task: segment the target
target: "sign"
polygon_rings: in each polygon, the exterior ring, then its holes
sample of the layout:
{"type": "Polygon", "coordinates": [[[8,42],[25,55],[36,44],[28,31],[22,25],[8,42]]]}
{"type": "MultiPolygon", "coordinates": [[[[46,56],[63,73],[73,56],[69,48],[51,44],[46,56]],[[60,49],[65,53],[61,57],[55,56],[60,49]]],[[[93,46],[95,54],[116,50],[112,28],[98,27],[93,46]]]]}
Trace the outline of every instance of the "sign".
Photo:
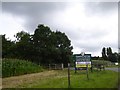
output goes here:
{"type": "Polygon", "coordinates": [[[75,56],[76,58],[75,62],[76,68],[80,68],[85,67],[88,65],[88,67],[91,67],[91,54],[84,54],[84,56],[80,54],[76,54],[75,56]]]}

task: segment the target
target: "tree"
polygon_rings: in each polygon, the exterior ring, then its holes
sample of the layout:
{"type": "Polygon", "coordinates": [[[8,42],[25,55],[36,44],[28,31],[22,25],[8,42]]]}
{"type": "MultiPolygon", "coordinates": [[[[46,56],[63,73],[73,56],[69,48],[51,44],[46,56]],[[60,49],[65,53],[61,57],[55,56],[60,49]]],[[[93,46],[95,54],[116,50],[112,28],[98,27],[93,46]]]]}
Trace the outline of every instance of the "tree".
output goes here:
{"type": "Polygon", "coordinates": [[[33,46],[31,40],[32,40],[31,37],[32,37],[29,33],[22,31],[20,32],[18,32],[15,37],[17,38],[16,45],[14,49],[15,49],[15,54],[17,58],[24,59],[29,59],[30,61],[32,53],[32,51],[31,53],[32,47],[33,46]]]}
{"type": "Polygon", "coordinates": [[[51,31],[49,27],[42,25],[38,25],[38,26],[34,33],[33,38],[34,49],[35,53],[36,60],[38,63],[42,62],[40,63],[45,63],[50,62],[48,60],[49,48],[48,50],[50,39],[51,38],[49,38],[51,34],[51,31]]]}
{"type": "Polygon", "coordinates": [[[107,57],[110,62],[111,60],[114,55],[113,55],[111,47],[110,47],[108,48],[107,49],[107,57]]]}
{"type": "Polygon", "coordinates": [[[117,62],[118,61],[118,57],[116,53],[112,53],[109,57],[109,61],[113,62],[117,62]]]}
{"type": "Polygon", "coordinates": [[[8,41],[5,37],[5,35],[2,36],[3,46],[3,57],[7,57],[8,59],[8,56],[13,58],[17,58],[22,59],[29,60],[38,64],[42,64],[57,63],[63,63],[67,65],[68,62],[70,62],[71,54],[72,56],[72,51],[70,51],[74,48],[71,46],[71,42],[65,34],[59,31],[55,31],[57,32],[51,31],[51,30],[48,26],[42,25],[40,24],[35,30],[33,35],[31,35],[28,33],[23,31],[16,33],[15,38],[16,36],[16,41],[14,42],[8,41]]]}
{"type": "Polygon", "coordinates": [[[60,31],[56,31],[55,33],[56,37],[56,47],[60,52],[59,54],[58,52],[57,59],[59,63],[63,62],[64,62],[64,64],[68,65],[66,64],[71,61],[70,60],[72,54],[71,50],[74,48],[71,46],[71,42],[65,34],[66,33],[61,33],[60,31]]]}
{"type": "Polygon", "coordinates": [[[102,52],[102,58],[105,60],[107,60],[106,49],[107,48],[103,47],[102,52]]]}
{"type": "Polygon", "coordinates": [[[43,63],[65,63],[65,64],[69,61],[70,55],[72,55],[71,49],[72,51],[72,49],[70,41],[66,35],[64,34],[66,33],[61,33],[60,31],[56,31],[56,32],[51,31],[49,27],[42,25],[38,25],[37,29],[35,31],[33,36],[33,40],[36,58],[37,61],[43,63]]]}
{"type": "Polygon", "coordinates": [[[14,45],[14,41],[13,43],[12,41],[5,38],[5,35],[1,35],[2,37],[2,58],[9,58],[13,56],[13,52],[12,49],[14,45]]]}
{"type": "Polygon", "coordinates": [[[112,54],[112,50],[110,46],[108,49],[107,47],[107,56],[111,55],[112,54]]]}
{"type": "Polygon", "coordinates": [[[119,54],[115,53],[117,52],[113,53],[111,47],[108,47],[107,49],[104,47],[103,46],[102,52],[102,56],[104,60],[108,60],[112,62],[117,62],[118,60],[119,54]]]}

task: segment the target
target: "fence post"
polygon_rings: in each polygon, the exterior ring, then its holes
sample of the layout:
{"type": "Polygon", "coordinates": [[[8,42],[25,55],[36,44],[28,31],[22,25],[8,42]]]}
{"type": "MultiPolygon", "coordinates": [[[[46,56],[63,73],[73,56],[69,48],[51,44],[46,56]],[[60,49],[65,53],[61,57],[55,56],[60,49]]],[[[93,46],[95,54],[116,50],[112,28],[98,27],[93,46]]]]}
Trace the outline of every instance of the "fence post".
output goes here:
{"type": "Polygon", "coordinates": [[[49,65],[49,71],[51,68],[49,63],[49,65]]]}
{"type": "Polygon", "coordinates": [[[56,69],[56,63],[55,65],[55,71],[56,69]]]}
{"type": "Polygon", "coordinates": [[[68,63],[68,88],[70,88],[70,63],[68,63]]]}
{"type": "Polygon", "coordinates": [[[63,63],[61,65],[63,71],[64,65],[63,67],[63,63]]]}

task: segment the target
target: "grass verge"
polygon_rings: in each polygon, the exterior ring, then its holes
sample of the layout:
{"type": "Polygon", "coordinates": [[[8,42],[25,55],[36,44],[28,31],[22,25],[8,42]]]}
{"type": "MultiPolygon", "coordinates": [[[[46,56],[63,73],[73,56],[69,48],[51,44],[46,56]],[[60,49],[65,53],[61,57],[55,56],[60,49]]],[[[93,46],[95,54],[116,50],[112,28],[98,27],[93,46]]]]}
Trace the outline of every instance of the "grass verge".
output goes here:
{"type": "MultiPolygon", "coordinates": [[[[50,71],[46,71],[36,74],[30,74],[23,76],[16,77],[6,78],[3,79],[3,87],[11,88],[15,87],[13,88],[19,88],[17,87],[22,88],[68,88],[68,83],[67,70],[54,70],[50,71]],[[9,86],[8,83],[10,82],[12,83],[9,86]],[[19,82],[19,83],[16,82],[20,81],[19,82]],[[13,84],[16,83],[16,85],[13,84]],[[10,81],[14,81],[12,82],[10,81]]],[[[116,72],[107,70],[103,71],[97,71],[89,72],[89,80],[88,80],[86,75],[86,71],[79,71],[75,74],[73,70],[70,71],[71,88],[116,88],[118,83],[118,73],[116,72]]]]}

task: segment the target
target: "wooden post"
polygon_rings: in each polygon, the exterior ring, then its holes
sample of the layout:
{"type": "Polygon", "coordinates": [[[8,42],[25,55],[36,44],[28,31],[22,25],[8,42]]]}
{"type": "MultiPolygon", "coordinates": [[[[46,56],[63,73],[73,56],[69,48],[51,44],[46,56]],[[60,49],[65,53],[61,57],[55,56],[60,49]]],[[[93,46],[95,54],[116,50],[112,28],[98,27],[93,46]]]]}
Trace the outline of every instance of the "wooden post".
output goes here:
{"type": "Polygon", "coordinates": [[[63,64],[63,62],[61,65],[62,71],[64,67],[63,64]]]}
{"type": "Polygon", "coordinates": [[[86,64],[86,68],[87,78],[89,81],[88,70],[88,64],[86,64]]]}
{"type": "Polygon", "coordinates": [[[77,70],[76,66],[76,62],[74,63],[75,67],[74,65],[75,69],[75,73],[77,72],[76,69],[77,70]]]}
{"type": "Polygon", "coordinates": [[[13,68],[13,76],[15,76],[15,68],[13,68]]]}
{"type": "Polygon", "coordinates": [[[93,72],[93,68],[92,64],[90,68],[91,72],[93,72]]]}
{"type": "Polygon", "coordinates": [[[70,63],[68,63],[68,88],[70,88],[70,63]]]}
{"type": "Polygon", "coordinates": [[[49,65],[49,71],[51,68],[49,63],[49,65]]]}
{"type": "Polygon", "coordinates": [[[56,63],[55,65],[55,71],[56,69],[56,63]]]}

